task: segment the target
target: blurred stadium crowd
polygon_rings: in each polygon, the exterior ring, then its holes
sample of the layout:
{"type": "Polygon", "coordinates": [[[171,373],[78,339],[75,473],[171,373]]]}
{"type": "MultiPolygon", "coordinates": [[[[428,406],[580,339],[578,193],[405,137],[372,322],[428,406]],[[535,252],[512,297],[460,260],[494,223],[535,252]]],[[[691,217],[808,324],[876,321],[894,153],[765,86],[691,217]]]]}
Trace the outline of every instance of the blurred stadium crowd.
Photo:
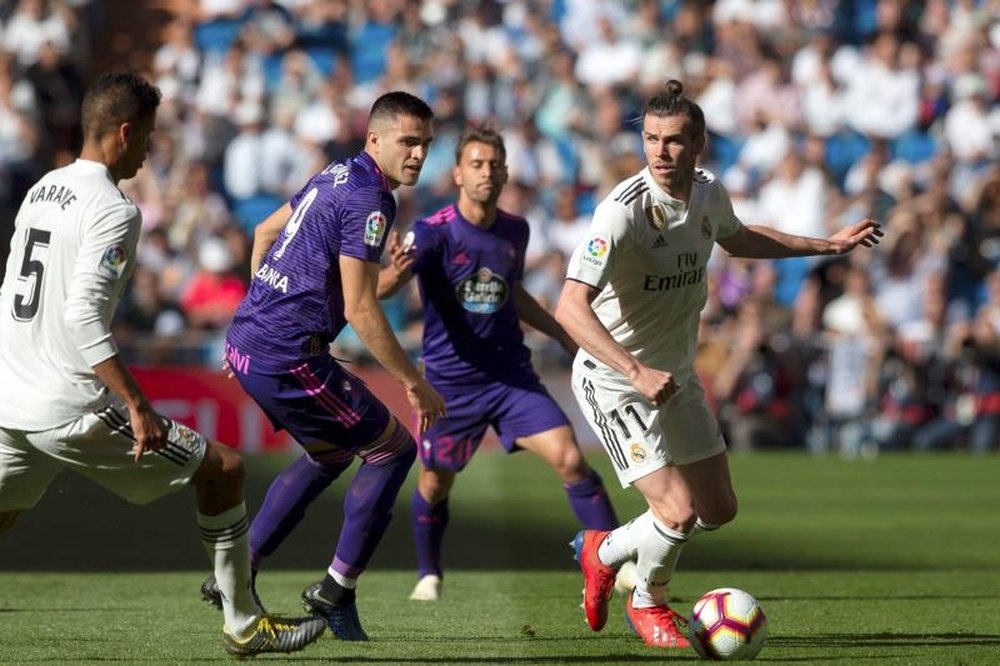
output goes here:
{"type": "MultiPolygon", "coordinates": [[[[533,228],[525,286],[546,306],[555,305],[568,257],[587,229],[588,214],[614,183],[644,167],[636,120],[645,99],[674,77],[705,110],[711,138],[702,164],[724,179],[742,221],[820,237],[865,215],[882,220],[888,235],[879,249],[842,259],[750,262],[715,256],[698,366],[734,449],[801,445],[853,455],[884,449],[996,451],[1000,433],[1000,1],[996,0],[624,0],[161,0],[170,17],[158,43],[148,44],[149,73],[165,94],[153,151],[140,175],[122,186],[144,211],[140,264],[116,325],[132,362],[215,365],[219,338],[246,289],[251,229],[324,165],[360,150],[370,102],[386,90],[404,89],[428,99],[437,114],[436,139],[417,188],[400,188],[397,229],[452,199],[453,148],[464,123],[490,121],[504,130],[511,175],[500,206],[527,217],[533,228]]],[[[0,205],[7,231],[24,189],[47,168],[71,160],[79,141],[78,107],[93,52],[118,38],[101,32],[100,0],[9,0],[0,3],[0,205]]],[[[393,323],[414,353],[419,353],[419,302],[411,292],[387,304],[393,323]]],[[[568,362],[552,344],[528,334],[542,366],[568,362]]],[[[358,355],[360,346],[349,335],[337,344],[342,355],[358,355]]]]}

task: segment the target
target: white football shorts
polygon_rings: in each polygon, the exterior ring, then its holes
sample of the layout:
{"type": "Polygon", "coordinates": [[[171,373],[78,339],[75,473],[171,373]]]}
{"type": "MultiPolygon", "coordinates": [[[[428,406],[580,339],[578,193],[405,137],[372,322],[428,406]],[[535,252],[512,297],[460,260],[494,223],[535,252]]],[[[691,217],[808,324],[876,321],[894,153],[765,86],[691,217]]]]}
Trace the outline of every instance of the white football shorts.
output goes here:
{"type": "Polygon", "coordinates": [[[698,378],[693,373],[676,394],[664,404],[656,408],[638,392],[627,379],[592,376],[573,368],[572,387],[580,408],[608,455],[623,487],[669,464],[685,465],[709,458],[726,450],[726,445],[717,422],[707,404],[698,378]]]}
{"type": "Polygon", "coordinates": [[[45,431],[29,432],[0,428],[0,511],[27,509],[33,507],[44,494],[49,485],[63,469],[70,469],[94,481],[133,504],[145,504],[186,485],[201,464],[207,445],[203,436],[192,429],[168,419],[164,419],[168,428],[167,444],[161,451],[145,453],[136,463],[132,451],[135,442],[128,419],[128,409],[116,400],[100,410],[86,414],[67,424],[45,431]]]}

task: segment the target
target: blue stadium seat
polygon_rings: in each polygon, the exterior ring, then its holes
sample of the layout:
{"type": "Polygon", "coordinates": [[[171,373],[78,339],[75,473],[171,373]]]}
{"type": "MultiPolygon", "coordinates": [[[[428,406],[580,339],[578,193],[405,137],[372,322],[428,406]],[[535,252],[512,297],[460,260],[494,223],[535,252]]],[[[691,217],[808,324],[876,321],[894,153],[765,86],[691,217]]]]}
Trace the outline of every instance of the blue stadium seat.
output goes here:
{"type": "Polygon", "coordinates": [[[378,78],[386,69],[386,53],[389,45],[396,36],[397,29],[394,25],[369,22],[362,26],[352,37],[352,57],[354,77],[358,84],[363,84],[378,78]]]}
{"type": "Polygon", "coordinates": [[[712,132],[709,132],[708,146],[711,157],[715,160],[715,173],[721,177],[727,170],[737,162],[741,148],[742,149],[744,141],[738,138],[734,138],[712,132]]]}
{"type": "Polygon", "coordinates": [[[262,67],[264,75],[266,88],[268,93],[272,93],[277,87],[281,79],[284,57],[283,53],[277,53],[265,57],[262,62],[262,67]]]}
{"type": "Polygon", "coordinates": [[[936,140],[929,134],[918,129],[913,129],[897,138],[892,143],[891,148],[893,157],[911,163],[919,163],[927,160],[934,156],[938,148],[936,140]]]}
{"type": "Polygon", "coordinates": [[[337,51],[333,48],[317,46],[312,46],[305,49],[314,64],[324,77],[329,77],[334,71],[336,67],[336,55],[337,51]]]}
{"type": "Polygon", "coordinates": [[[239,226],[250,234],[255,226],[261,222],[284,203],[282,199],[272,195],[263,194],[241,199],[234,199],[232,211],[239,226]]]}
{"type": "Polygon", "coordinates": [[[575,198],[578,214],[582,216],[588,216],[592,215],[598,203],[594,190],[582,190],[577,193],[575,198]]]}
{"type": "Polygon", "coordinates": [[[776,273],[775,300],[786,307],[791,307],[797,297],[802,284],[805,280],[811,268],[811,260],[806,257],[793,257],[775,261],[774,264],[776,273]]]}
{"type": "Polygon", "coordinates": [[[196,25],[194,32],[194,40],[197,48],[202,51],[224,51],[235,41],[242,27],[241,21],[234,19],[217,19],[196,25]]]}
{"type": "Polygon", "coordinates": [[[847,130],[829,137],[826,142],[826,163],[838,185],[842,187],[847,173],[851,166],[870,151],[870,142],[864,135],[847,130]]]}

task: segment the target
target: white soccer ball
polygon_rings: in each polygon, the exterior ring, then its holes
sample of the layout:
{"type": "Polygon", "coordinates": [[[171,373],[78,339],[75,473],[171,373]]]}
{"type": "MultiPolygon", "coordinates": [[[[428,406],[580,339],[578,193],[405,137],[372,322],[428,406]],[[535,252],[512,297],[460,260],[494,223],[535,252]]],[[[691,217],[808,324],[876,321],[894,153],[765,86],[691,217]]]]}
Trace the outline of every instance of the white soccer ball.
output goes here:
{"type": "Polygon", "coordinates": [[[719,588],[706,593],[695,603],[690,619],[691,644],[702,658],[717,660],[753,659],[760,651],[767,636],[767,621],[763,610],[754,597],[744,591],[734,588],[719,588]]]}

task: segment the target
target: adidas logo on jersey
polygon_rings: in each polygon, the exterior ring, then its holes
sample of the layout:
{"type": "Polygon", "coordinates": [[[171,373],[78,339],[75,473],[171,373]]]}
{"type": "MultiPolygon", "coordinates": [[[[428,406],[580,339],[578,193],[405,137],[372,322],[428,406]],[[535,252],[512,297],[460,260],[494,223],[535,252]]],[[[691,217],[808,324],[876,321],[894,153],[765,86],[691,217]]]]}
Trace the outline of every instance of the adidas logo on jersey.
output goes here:
{"type": "Polygon", "coordinates": [[[669,244],[667,240],[661,235],[663,234],[658,234],[654,242],[653,243],[652,248],[655,249],[667,246],[669,244]]]}

